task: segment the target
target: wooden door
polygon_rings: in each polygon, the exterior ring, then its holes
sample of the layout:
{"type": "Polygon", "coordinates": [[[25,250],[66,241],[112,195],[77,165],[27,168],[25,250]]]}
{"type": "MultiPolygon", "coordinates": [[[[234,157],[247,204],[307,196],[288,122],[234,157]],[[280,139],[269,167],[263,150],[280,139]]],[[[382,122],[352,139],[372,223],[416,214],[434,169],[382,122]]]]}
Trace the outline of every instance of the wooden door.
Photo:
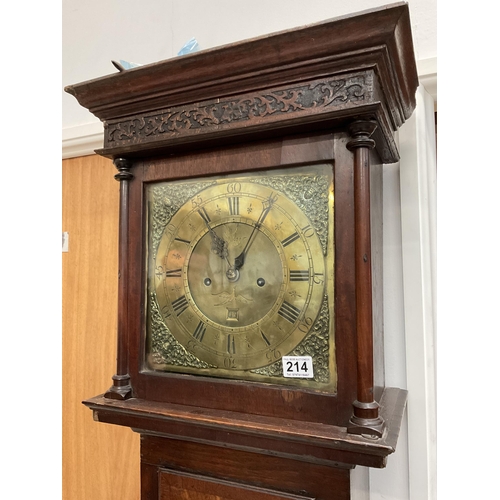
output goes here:
{"type": "Polygon", "coordinates": [[[62,254],[63,278],[62,385],[63,397],[63,500],[137,500],[140,495],[140,465],[139,436],[128,428],[97,423],[92,418],[92,414],[80,401],[106,390],[112,383],[111,378],[116,368],[117,278],[119,183],[113,179],[116,171],[111,161],[96,155],[63,160],[62,170],[63,230],[69,233],[69,251],[62,254]]]}

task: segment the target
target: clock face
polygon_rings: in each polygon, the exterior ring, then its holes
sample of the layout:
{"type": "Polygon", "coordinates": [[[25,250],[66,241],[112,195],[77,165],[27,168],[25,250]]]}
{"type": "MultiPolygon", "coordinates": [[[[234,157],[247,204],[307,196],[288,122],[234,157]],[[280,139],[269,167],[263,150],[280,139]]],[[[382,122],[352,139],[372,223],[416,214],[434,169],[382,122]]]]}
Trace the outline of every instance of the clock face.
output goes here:
{"type": "Polygon", "coordinates": [[[332,166],[324,165],[255,173],[213,179],[207,178],[185,181],[154,183],[147,187],[148,219],[148,306],[146,356],[148,369],[288,384],[332,387],[335,382],[332,324],[333,308],[332,215],[333,207],[332,166]],[[310,357],[309,370],[302,379],[300,372],[292,379],[283,375],[283,356],[310,357]]]}

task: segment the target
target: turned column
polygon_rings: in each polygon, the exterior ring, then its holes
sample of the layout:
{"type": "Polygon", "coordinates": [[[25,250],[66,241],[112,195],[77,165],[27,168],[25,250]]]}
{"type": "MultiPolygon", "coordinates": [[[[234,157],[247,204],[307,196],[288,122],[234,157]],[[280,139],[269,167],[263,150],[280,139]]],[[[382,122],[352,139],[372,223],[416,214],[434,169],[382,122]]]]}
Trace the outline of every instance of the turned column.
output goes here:
{"type": "Polygon", "coordinates": [[[130,384],[130,378],[128,366],[128,289],[128,222],[129,198],[128,200],[129,182],[133,177],[131,170],[132,164],[129,160],[122,158],[116,158],[113,162],[119,173],[115,175],[115,179],[120,182],[119,244],[118,303],[117,360],[117,366],[116,373],[112,378],[113,384],[105,394],[105,398],[118,399],[124,400],[132,397],[132,388],[130,384]]]}
{"type": "Polygon", "coordinates": [[[352,138],[347,144],[347,148],[354,153],[354,192],[355,214],[355,271],[356,305],[357,357],[357,398],[353,403],[353,413],[348,425],[348,432],[356,434],[370,435],[376,437],[381,437],[384,430],[384,421],[379,415],[379,405],[374,399],[373,346],[372,285],[371,247],[370,200],[370,150],[374,148],[375,142],[371,137],[377,126],[376,122],[368,120],[357,120],[350,125],[349,131],[352,138]]]}

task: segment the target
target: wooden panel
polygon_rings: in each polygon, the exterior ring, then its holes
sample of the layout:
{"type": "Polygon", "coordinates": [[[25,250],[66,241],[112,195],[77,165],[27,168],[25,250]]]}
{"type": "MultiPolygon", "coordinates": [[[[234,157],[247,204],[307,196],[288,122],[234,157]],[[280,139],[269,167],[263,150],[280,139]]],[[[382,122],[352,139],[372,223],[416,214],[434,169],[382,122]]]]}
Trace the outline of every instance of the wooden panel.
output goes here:
{"type": "MultiPolygon", "coordinates": [[[[223,447],[146,435],[141,435],[142,468],[144,484],[149,486],[150,490],[143,490],[142,500],[152,500],[157,498],[156,493],[155,481],[161,481],[157,471],[163,469],[208,477],[218,482],[226,481],[246,486],[254,491],[261,489],[267,490],[285,498],[297,496],[301,498],[323,500],[350,500],[350,469],[303,462],[283,457],[231,449],[223,447]]],[[[209,497],[173,497],[168,500],[213,500],[209,497]]],[[[237,499],[252,498],[241,495],[237,499]]],[[[221,500],[232,497],[221,495],[221,500]]],[[[214,488],[205,491],[215,493],[214,488]]],[[[163,483],[158,490],[165,489],[163,483]]],[[[195,488],[192,484],[188,488],[195,488]]]]}
{"type": "Polygon", "coordinates": [[[63,231],[69,232],[69,253],[62,253],[63,277],[63,470],[63,498],[74,500],[109,500],[115,498],[122,500],[137,500],[140,491],[139,436],[129,429],[94,422],[91,413],[80,401],[104,391],[110,387],[116,364],[117,280],[119,184],[113,177],[116,171],[110,160],[93,155],[63,161],[63,231]]]}
{"type": "Polygon", "coordinates": [[[307,497],[287,494],[267,489],[248,486],[232,482],[207,478],[199,475],[164,470],[159,473],[160,491],[159,500],[313,500],[312,497],[307,497]]]}

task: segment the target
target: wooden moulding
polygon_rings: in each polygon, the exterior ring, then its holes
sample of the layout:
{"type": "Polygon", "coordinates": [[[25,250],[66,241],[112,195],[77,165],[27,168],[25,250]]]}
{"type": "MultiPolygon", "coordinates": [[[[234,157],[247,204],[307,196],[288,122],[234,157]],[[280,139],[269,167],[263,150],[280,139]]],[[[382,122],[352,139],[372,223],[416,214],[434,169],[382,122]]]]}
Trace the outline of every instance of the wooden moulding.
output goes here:
{"type": "Polygon", "coordinates": [[[118,158],[114,162],[118,172],[115,176],[115,180],[120,181],[120,196],[119,239],[120,243],[119,250],[119,285],[118,290],[120,307],[118,313],[117,364],[117,368],[116,373],[113,377],[113,384],[106,394],[106,397],[116,399],[127,399],[132,396],[132,389],[130,382],[128,352],[128,346],[129,340],[127,337],[128,330],[126,324],[128,313],[127,305],[128,285],[129,276],[128,275],[128,247],[126,244],[128,235],[129,187],[128,185],[133,176],[131,172],[131,163],[124,159],[118,158]]]}
{"type": "Polygon", "coordinates": [[[415,106],[415,92],[418,80],[414,57],[408,4],[397,3],[387,7],[322,22],[147,65],[67,87],[66,91],[75,96],[79,103],[104,122],[105,132],[104,148],[96,152],[108,157],[162,152],[173,147],[216,140],[222,141],[250,135],[261,136],[272,131],[300,131],[306,128],[331,126],[348,118],[375,119],[379,125],[376,134],[377,151],[385,164],[397,161],[399,156],[392,134],[411,114],[415,106]]]}
{"type": "Polygon", "coordinates": [[[357,342],[357,398],[353,405],[353,412],[348,429],[351,433],[375,435],[379,437],[383,435],[385,423],[379,414],[379,405],[374,399],[374,390],[373,307],[372,265],[371,252],[372,247],[371,236],[370,156],[369,152],[375,145],[375,141],[371,137],[378,125],[373,121],[356,121],[350,125],[349,130],[352,138],[347,144],[348,149],[354,151],[354,192],[355,214],[355,264],[356,286],[356,320],[357,342]]]}
{"type": "Polygon", "coordinates": [[[395,388],[385,388],[380,403],[380,413],[387,424],[387,430],[381,439],[377,439],[348,433],[346,428],[342,427],[306,422],[290,422],[284,419],[209,409],[202,409],[189,406],[160,403],[133,398],[126,401],[105,398],[101,395],[83,402],[92,410],[96,421],[130,427],[141,434],[148,434],[236,449],[281,456],[301,461],[324,464],[336,467],[343,466],[353,467],[357,465],[379,468],[385,467],[387,458],[395,449],[407,397],[407,391],[395,388]]]}

